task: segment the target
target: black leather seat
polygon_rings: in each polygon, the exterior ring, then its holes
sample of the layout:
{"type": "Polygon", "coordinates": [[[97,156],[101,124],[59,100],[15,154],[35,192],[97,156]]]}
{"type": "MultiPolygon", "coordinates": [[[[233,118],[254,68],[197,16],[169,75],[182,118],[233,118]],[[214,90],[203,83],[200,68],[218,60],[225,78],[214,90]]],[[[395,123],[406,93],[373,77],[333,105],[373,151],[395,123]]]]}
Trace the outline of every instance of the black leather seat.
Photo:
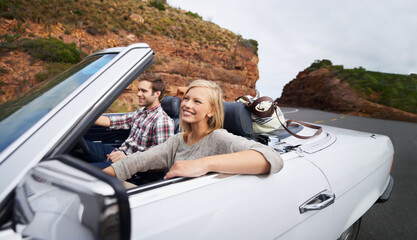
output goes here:
{"type": "Polygon", "coordinates": [[[225,115],[224,120],[224,128],[229,132],[240,136],[247,137],[253,133],[252,123],[251,116],[249,109],[242,103],[234,102],[223,102],[224,111],[225,115]]]}
{"type": "Polygon", "coordinates": [[[169,116],[174,120],[175,126],[175,132],[176,134],[179,130],[179,120],[180,108],[181,100],[179,97],[173,96],[165,96],[162,101],[161,104],[161,105],[163,109],[167,114],[169,116]]]}

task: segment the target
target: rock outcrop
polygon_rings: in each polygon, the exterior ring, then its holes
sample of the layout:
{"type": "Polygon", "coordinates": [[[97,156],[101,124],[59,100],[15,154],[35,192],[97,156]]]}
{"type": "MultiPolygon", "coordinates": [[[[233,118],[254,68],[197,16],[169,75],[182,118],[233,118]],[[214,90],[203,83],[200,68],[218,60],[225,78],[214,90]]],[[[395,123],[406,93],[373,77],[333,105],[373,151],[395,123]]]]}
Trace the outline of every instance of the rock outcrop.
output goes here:
{"type": "Polygon", "coordinates": [[[417,114],[407,112],[368,101],[360,97],[358,93],[352,89],[346,81],[339,79],[332,75],[329,70],[324,68],[314,71],[302,71],[292,81],[285,85],[283,92],[279,100],[280,105],[310,108],[358,116],[404,121],[417,122],[417,114]]]}
{"type": "MultiPolygon", "coordinates": [[[[140,42],[147,43],[155,51],[154,64],[139,77],[151,79],[160,77],[166,81],[168,86],[168,94],[175,94],[179,87],[185,86],[194,79],[206,79],[218,82],[224,90],[225,100],[233,100],[240,95],[255,95],[255,83],[259,78],[258,65],[258,57],[251,49],[239,44],[229,49],[223,46],[208,45],[197,42],[186,43],[167,37],[148,34],[138,36],[124,31],[116,33],[111,32],[104,35],[94,35],[82,29],[76,29],[67,34],[60,24],[48,26],[27,21],[25,31],[19,35],[23,38],[30,38],[34,36],[43,37],[53,37],[58,38],[67,43],[75,42],[82,51],[89,53],[102,49],[119,46],[126,46],[133,43],[140,42]]],[[[45,63],[39,60],[34,59],[26,53],[14,50],[2,55],[0,61],[0,67],[7,72],[1,74],[1,88],[0,103],[6,101],[38,84],[34,75],[45,70],[45,63]]],[[[120,104],[134,105],[137,101],[136,92],[136,83],[132,83],[119,98],[120,104]]],[[[10,34],[12,29],[16,29],[17,21],[0,18],[0,35],[10,34]]]]}

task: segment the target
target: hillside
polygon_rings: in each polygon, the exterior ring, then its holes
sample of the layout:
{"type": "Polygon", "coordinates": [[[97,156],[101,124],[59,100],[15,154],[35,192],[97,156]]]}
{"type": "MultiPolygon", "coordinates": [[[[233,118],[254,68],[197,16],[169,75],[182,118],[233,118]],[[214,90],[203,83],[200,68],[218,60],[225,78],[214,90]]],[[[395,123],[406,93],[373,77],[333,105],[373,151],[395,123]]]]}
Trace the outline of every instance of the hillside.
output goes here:
{"type": "Polygon", "coordinates": [[[367,71],[363,68],[351,69],[345,69],[341,66],[333,66],[329,60],[317,61],[308,68],[298,74],[292,81],[285,85],[283,92],[279,100],[279,104],[290,106],[311,108],[352,115],[393,120],[417,122],[417,104],[414,103],[417,101],[417,79],[414,73],[410,76],[394,74],[382,73],[367,71]],[[397,109],[401,108],[405,110],[397,109]]]}
{"type": "MultiPolygon", "coordinates": [[[[185,86],[194,79],[207,79],[217,81],[224,90],[226,100],[232,100],[240,95],[255,94],[255,84],[259,77],[258,68],[257,41],[245,38],[210,22],[205,21],[197,14],[170,7],[163,1],[144,1],[133,0],[119,1],[93,0],[79,1],[57,0],[50,1],[32,0],[18,0],[14,1],[2,1],[0,5],[0,104],[26,91],[46,78],[73,64],[66,60],[43,59],[29,50],[26,43],[32,46],[34,41],[45,42],[61,41],[69,45],[61,47],[68,49],[73,45],[81,57],[98,50],[118,46],[125,46],[137,42],[148,43],[155,52],[155,63],[140,77],[150,79],[162,77],[169,85],[168,94],[175,94],[179,86],[185,86]]],[[[137,103],[135,82],[123,94],[116,104],[121,110],[128,110],[137,103]]]]}
{"type": "MultiPolygon", "coordinates": [[[[175,95],[179,87],[185,86],[194,79],[206,79],[218,82],[223,88],[226,100],[232,100],[241,95],[255,95],[255,83],[259,79],[257,50],[258,46],[257,40],[247,39],[215,24],[204,20],[196,13],[170,7],[164,0],[126,0],[122,1],[106,0],[12,0],[2,0],[0,4],[0,104],[9,100],[30,89],[37,84],[69,67],[90,53],[103,49],[118,46],[126,46],[133,43],[142,42],[149,44],[155,52],[155,63],[139,78],[152,79],[160,77],[167,82],[169,95],[175,95]]],[[[334,66],[329,60],[315,61],[311,66],[298,74],[296,78],[286,85],[280,99],[281,104],[302,107],[306,107],[354,115],[417,122],[417,74],[412,74],[408,76],[367,71],[363,68],[345,69],[341,66],[334,66]]],[[[134,110],[137,106],[136,82],[129,86],[108,111],[114,112],[134,110]]]]}

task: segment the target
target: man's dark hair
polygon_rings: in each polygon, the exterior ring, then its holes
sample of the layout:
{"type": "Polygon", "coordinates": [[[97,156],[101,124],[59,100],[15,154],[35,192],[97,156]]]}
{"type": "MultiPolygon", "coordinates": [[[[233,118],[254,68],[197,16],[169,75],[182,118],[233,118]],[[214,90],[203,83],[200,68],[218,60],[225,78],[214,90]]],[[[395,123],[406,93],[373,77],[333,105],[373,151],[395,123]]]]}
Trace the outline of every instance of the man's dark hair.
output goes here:
{"type": "Polygon", "coordinates": [[[160,91],[161,93],[158,99],[159,99],[160,103],[161,102],[164,96],[164,95],[166,88],[165,82],[160,78],[158,78],[153,80],[143,79],[139,81],[148,81],[152,83],[152,93],[157,92],[155,91],[160,91]]]}

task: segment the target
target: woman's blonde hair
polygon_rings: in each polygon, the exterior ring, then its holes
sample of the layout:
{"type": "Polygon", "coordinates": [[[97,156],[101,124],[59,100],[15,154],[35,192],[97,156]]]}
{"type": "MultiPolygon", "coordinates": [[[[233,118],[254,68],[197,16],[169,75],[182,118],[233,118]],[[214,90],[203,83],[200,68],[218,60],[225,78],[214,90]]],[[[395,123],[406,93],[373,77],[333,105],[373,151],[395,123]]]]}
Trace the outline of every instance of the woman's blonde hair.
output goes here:
{"type": "MultiPolygon", "coordinates": [[[[209,101],[212,107],[214,107],[214,115],[208,119],[209,129],[207,130],[207,134],[217,129],[223,128],[224,115],[223,104],[223,95],[222,91],[220,87],[216,82],[207,80],[195,80],[189,84],[183,96],[188,93],[191,88],[199,87],[206,88],[209,92],[210,97],[209,101]]],[[[182,121],[182,112],[181,110],[180,119],[180,127],[181,131],[190,132],[191,130],[191,126],[189,123],[182,121]]]]}

